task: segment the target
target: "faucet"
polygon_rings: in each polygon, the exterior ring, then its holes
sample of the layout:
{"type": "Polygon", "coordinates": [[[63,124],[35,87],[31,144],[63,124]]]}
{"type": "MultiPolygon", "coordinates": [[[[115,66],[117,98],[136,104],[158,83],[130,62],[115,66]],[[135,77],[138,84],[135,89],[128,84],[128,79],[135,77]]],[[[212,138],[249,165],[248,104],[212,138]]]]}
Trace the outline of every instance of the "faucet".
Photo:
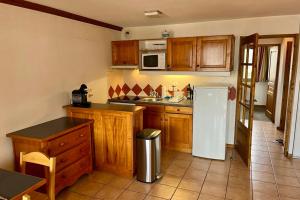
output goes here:
{"type": "Polygon", "coordinates": [[[156,90],[151,90],[150,93],[150,97],[160,98],[159,97],[158,92],[154,91],[156,90]]]}

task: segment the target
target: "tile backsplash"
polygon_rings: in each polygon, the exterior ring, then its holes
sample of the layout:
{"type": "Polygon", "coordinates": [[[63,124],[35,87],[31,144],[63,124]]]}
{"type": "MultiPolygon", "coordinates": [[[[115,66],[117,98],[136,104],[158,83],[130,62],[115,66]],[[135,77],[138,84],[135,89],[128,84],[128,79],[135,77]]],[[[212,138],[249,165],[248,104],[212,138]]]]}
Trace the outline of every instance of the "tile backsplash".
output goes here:
{"type": "MultiPolygon", "coordinates": [[[[122,83],[124,84],[120,84],[114,85],[116,86],[111,85],[108,90],[108,94],[109,98],[112,98],[124,95],[133,96],[150,96],[150,92],[154,90],[155,91],[157,92],[159,96],[162,96],[164,87],[161,84],[155,87],[150,85],[151,84],[147,84],[144,87],[138,84],[137,83],[132,86],[130,86],[126,83],[122,83]]],[[[236,96],[236,88],[234,87],[228,87],[228,99],[232,101],[235,100],[236,96]]],[[[187,85],[183,88],[178,88],[176,87],[175,91],[180,91],[184,94],[183,95],[187,96],[187,85]]],[[[173,95],[173,91],[169,89],[167,89],[166,94],[171,96],[173,95]]]]}
{"type": "MultiPolygon", "coordinates": [[[[150,92],[154,90],[155,91],[157,92],[159,96],[162,96],[163,92],[163,85],[154,86],[149,84],[147,84],[144,86],[142,86],[138,84],[137,83],[131,86],[130,86],[126,83],[122,83],[124,84],[120,84],[114,85],[116,86],[111,85],[108,90],[108,96],[111,98],[120,96],[124,95],[133,96],[150,96],[150,92]]],[[[175,88],[175,91],[181,91],[186,97],[187,93],[187,85],[183,88],[175,88]]],[[[173,90],[171,90],[167,89],[167,95],[173,95],[173,90]]]]}

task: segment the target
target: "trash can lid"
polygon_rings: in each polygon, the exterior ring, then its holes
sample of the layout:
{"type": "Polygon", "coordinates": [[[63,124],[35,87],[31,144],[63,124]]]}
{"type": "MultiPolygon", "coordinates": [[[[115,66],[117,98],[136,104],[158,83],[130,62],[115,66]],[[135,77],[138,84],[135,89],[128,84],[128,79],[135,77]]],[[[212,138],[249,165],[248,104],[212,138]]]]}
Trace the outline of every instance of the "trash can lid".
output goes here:
{"type": "Polygon", "coordinates": [[[146,129],[142,130],[142,131],[138,133],[136,137],[140,139],[145,139],[149,140],[154,139],[160,135],[161,131],[162,130],[154,129],[146,129]]]}

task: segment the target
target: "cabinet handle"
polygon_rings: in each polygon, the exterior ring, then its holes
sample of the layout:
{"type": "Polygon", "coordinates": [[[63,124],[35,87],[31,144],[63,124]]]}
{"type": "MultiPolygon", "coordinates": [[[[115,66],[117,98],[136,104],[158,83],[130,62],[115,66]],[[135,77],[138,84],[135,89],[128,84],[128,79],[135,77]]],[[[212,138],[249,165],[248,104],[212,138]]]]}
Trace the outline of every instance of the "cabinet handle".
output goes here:
{"type": "Polygon", "coordinates": [[[195,66],[198,68],[201,66],[198,64],[195,66]]]}
{"type": "Polygon", "coordinates": [[[80,137],[83,137],[84,135],[85,134],[80,134],[80,137]]]}
{"type": "Polygon", "coordinates": [[[65,144],[66,143],[62,142],[58,145],[60,146],[64,146],[65,144]]]}
{"type": "Polygon", "coordinates": [[[180,109],[177,109],[177,111],[180,111],[180,109]]]}

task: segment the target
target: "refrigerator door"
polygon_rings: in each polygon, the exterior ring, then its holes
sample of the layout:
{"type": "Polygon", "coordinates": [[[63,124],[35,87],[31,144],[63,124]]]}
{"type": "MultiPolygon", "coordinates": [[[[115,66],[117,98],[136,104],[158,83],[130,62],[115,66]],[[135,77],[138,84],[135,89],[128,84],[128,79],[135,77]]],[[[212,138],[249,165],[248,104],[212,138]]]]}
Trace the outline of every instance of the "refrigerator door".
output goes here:
{"type": "Polygon", "coordinates": [[[194,91],[193,122],[193,145],[192,154],[196,156],[213,159],[225,160],[226,148],[226,139],[227,119],[228,87],[196,87],[194,91]]]}

